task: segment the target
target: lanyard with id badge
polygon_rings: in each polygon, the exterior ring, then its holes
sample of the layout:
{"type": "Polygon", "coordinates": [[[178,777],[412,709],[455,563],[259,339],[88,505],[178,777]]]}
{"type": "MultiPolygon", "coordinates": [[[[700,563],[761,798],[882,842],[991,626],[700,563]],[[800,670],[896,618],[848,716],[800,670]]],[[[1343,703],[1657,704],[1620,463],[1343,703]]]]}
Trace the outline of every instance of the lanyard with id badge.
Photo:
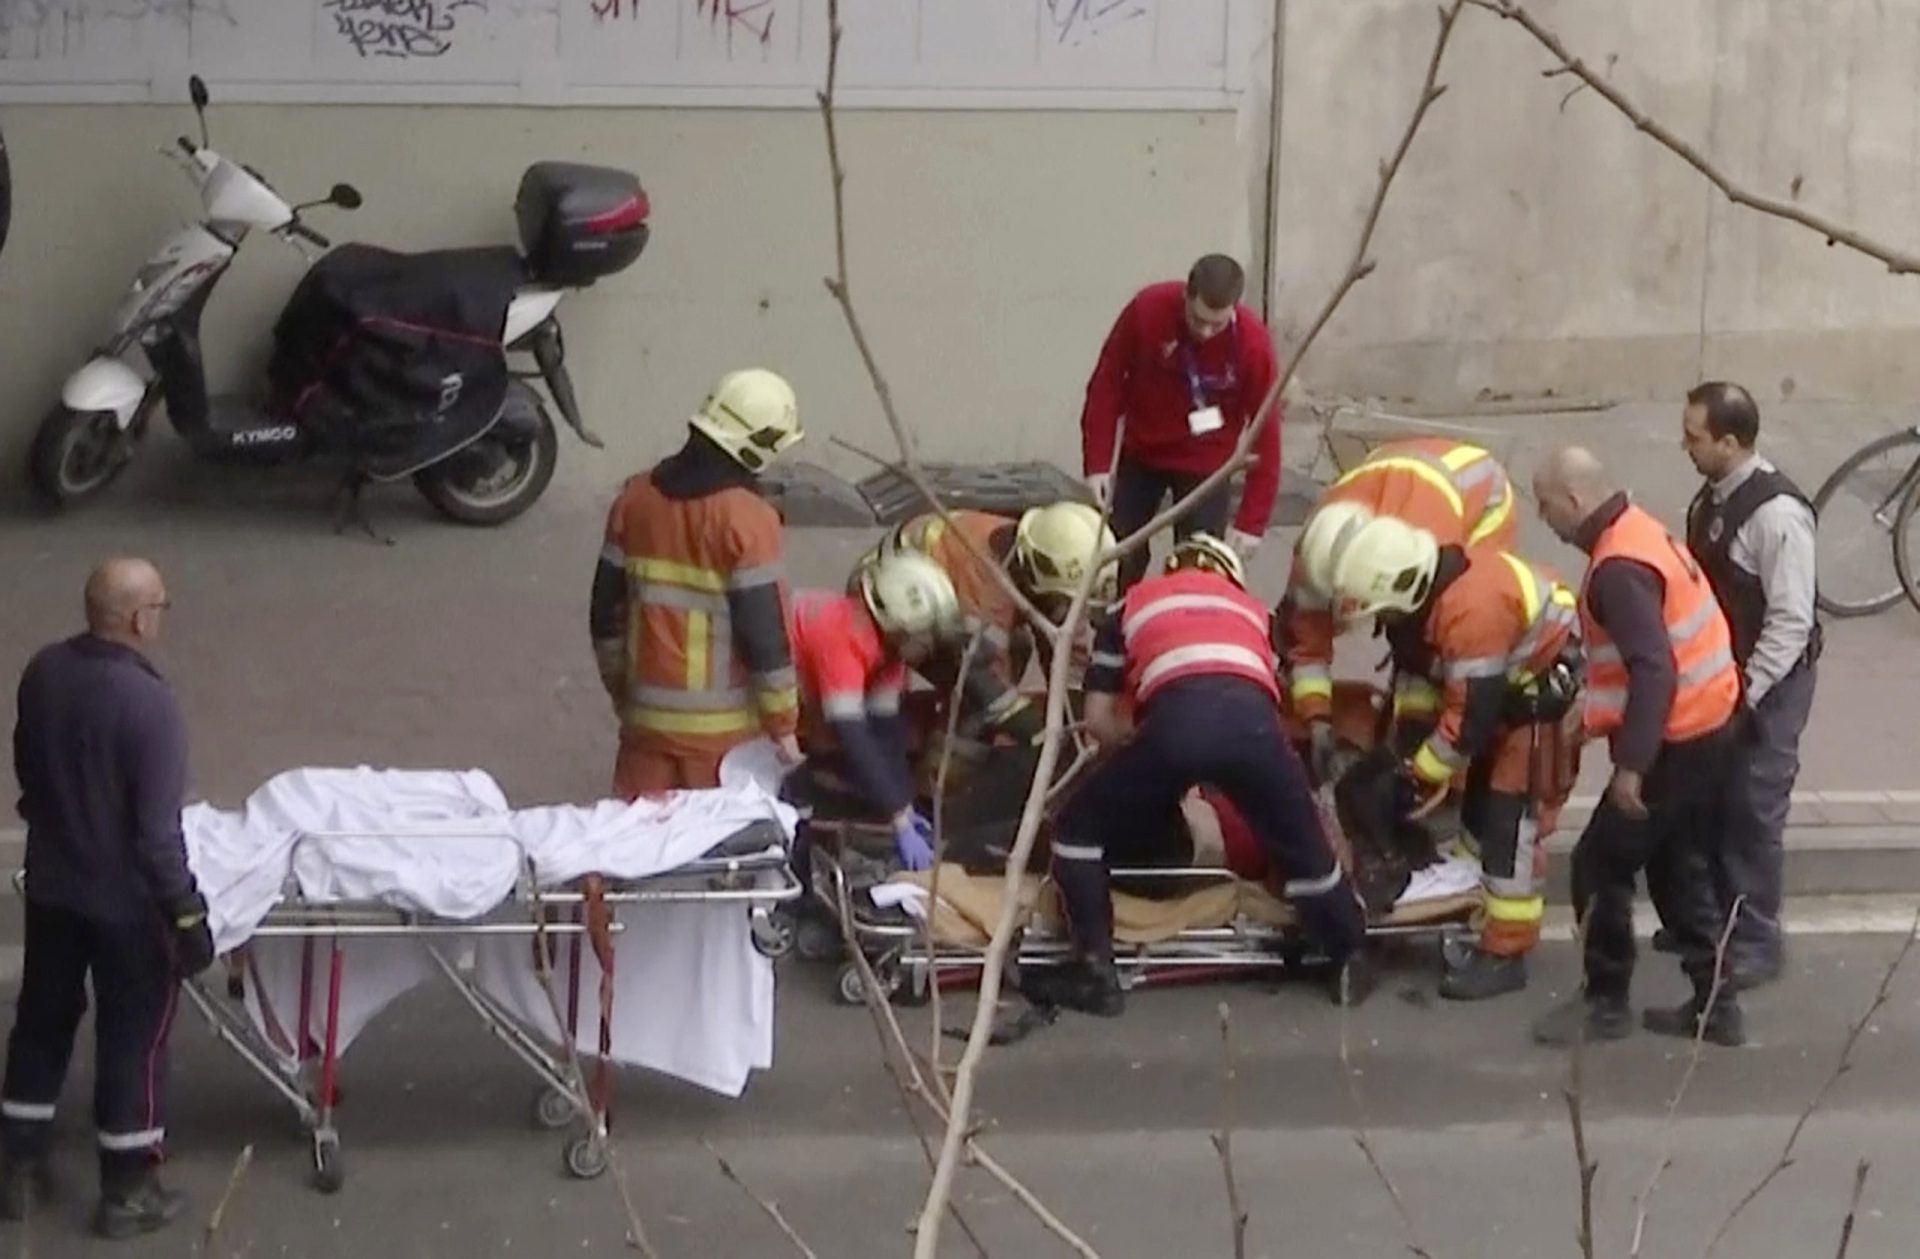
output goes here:
{"type": "MultiPolygon", "coordinates": [[[[1180,342],[1182,364],[1188,387],[1192,409],[1187,417],[1190,433],[1197,438],[1224,428],[1224,417],[1219,405],[1208,400],[1210,394],[1216,397],[1231,394],[1237,387],[1237,374],[1232,357],[1228,359],[1224,372],[1216,377],[1205,377],[1199,370],[1192,342],[1183,336],[1180,342]]],[[[1231,337],[1238,335],[1237,321],[1219,335],[1231,337]]]]}

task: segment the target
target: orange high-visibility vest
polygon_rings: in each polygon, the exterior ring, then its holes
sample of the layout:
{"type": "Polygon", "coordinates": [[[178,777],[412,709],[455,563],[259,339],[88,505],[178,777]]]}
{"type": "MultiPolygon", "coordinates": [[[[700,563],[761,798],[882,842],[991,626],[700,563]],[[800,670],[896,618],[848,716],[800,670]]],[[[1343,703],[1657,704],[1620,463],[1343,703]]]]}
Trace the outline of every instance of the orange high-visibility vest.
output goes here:
{"type": "Polygon", "coordinates": [[[1660,574],[1664,585],[1663,615],[1676,670],[1676,687],[1666,720],[1664,736],[1668,742],[1686,741],[1713,732],[1731,718],[1739,698],[1740,684],[1728,624],[1697,562],[1654,516],[1632,504],[1603,532],[1594,547],[1579,603],[1588,659],[1584,727],[1594,737],[1611,735],[1623,725],[1629,678],[1622,656],[1593,614],[1590,599],[1591,575],[1603,561],[1618,557],[1643,563],[1660,574]]]}

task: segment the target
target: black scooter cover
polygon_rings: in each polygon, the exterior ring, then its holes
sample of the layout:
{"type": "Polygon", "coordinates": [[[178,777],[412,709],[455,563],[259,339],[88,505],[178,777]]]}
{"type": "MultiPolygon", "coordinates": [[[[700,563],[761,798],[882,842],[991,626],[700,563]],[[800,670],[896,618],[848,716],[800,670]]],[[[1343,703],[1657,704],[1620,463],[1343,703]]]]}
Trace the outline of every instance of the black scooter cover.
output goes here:
{"type": "Polygon", "coordinates": [[[311,429],[328,448],[346,453],[364,474],[382,480],[406,476],[479,439],[500,416],[509,380],[502,339],[507,308],[522,277],[518,254],[511,248],[466,249],[407,254],[356,243],[342,245],[317,262],[296,288],[276,324],[268,373],[271,411],[311,429]]]}

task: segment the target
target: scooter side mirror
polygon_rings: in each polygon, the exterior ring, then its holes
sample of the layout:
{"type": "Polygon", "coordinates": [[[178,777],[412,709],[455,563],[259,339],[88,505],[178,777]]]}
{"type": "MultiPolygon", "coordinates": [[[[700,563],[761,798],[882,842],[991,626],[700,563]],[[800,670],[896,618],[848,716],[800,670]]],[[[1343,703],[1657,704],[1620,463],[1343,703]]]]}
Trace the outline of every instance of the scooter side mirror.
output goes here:
{"type": "Polygon", "coordinates": [[[364,203],[361,194],[350,184],[338,183],[333,186],[329,195],[329,200],[332,205],[349,211],[358,209],[364,203]]]}
{"type": "Polygon", "coordinates": [[[207,147],[210,143],[205,113],[210,97],[205,81],[198,74],[190,76],[189,84],[190,97],[198,119],[202,147],[207,147]]]}

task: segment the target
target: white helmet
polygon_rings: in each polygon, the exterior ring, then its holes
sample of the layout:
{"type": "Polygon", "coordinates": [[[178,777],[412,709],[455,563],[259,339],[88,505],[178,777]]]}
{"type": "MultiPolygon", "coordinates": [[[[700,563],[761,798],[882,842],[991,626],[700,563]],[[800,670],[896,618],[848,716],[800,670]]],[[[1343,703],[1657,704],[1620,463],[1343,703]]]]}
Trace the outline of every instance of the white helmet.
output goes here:
{"type": "Polygon", "coordinates": [[[945,632],[960,624],[959,600],[950,578],[942,567],[924,555],[908,551],[882,555],[859,573],[858,584],[865,606],[879,628],[889,637],[902,638],[945,632]]]}
{"type": "Polygon", "coordinates": [[[1319,506],[1313,513],[1299,539],[1296,550],[1302,575],[1309,589],[1324,597],[1331,597],[1337,563],[1345,546],[1362,527],[1376,518],[1371,508],[1357,502],[1339,501],[1319,506]]]}
{"type": "MultiPolygon", "coordinates": [[[[1072,596],[1078,591],[1089,567],[1102,551],[1115,545],[1115,534],[1102,520],[1099,510],[1075,501],[1062,501],[1024,511],[1017,524],[1014,554],[1022,584],[1035,596],[1072,596]]],[[[1117,581],[1118,562],[1110,562],[1097,577],[1092,590],[1096,601],[1111,601],[1117,581]]]]}
{"type": "Polygon", "coordinates": [[[762,471],[782,452],[805,436],[798,414],[795,393],[787,380],[772,371],[754,368],[730,372],[723,376],[689,422],[691,427],[707,436],[737,462],[752,472],[762,471]]]}
{"type": "Polygon", "coordinates": [[[1243,560],[1237,552],[1223,540],[1203,532],[1196,533],[1177,541],[1164,567],[1166,573],[1195,569],[1212,572],[1227,578],[1242,589],[1246,589],[1247,579],[1243,560]]]}
{"type": "Polygon", "coordinates": [[[1332,583],[1335,596],[1349,602],[1354,615],[1363,616],[1386,612],[1413,613],[1425,603],[1437,570],[1439,548],[1434,535],[1391,516],[1381,516],[1361,527],[1347,540],[1337,559],[1332,583]]]}

